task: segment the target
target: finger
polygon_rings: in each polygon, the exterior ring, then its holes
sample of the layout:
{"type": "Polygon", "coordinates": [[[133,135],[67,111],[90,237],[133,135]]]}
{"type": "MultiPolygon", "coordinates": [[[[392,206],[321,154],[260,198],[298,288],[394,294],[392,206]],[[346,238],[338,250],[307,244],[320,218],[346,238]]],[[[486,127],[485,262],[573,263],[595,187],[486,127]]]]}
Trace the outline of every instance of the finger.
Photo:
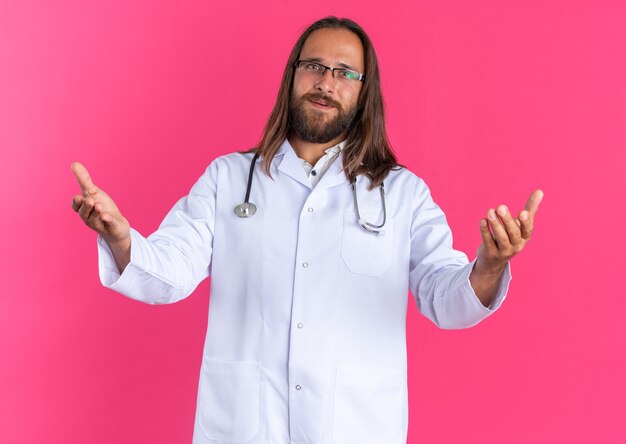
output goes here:
{"type": "Polygon", "coordinates": [[[88,223],[89,218],[91,215],[95,202],[93,198],[88,197],[84,199],[82,204],[78,211],[79,214],[85,223],[88,223]]]}
{"type": "Polygon", "coordinates": [[[480,219],[480,230],[483,243],[488,251],[492,251],[497,249],[497,246],[489,228],[489,225],[486,219],[480,219]]]}
{"type": "Polygon", "coordinates": [[[93,209],[89,216],[88,221],[88,225],[94,229],[99,232],[106,230],[106,228],[101,216],[103,212],[103,208],[101,203],[95,202],[93,206],[93,209]]]}
{"type": "Polygon", "coordinates": [[[82,195],[75,195],[72,200],[72,208],[75,212],[79,212],[78,211],[83,202],[84,198],[82,195]]]}
{"type": "Polygon", "coordinates": [[[104,229],[110,232],[120,228],[120,223],[118,219],[114,217],[111,213],[105,211],[103,205],[97,201],[94,205],[94,212],[91,214],[93,219],[94,214],[98,217],[93,221],[104,229]]]}
{"type": "Polygon", "coordinates": [[[109,213],[105,212],[103,212],[99,214],[100,222],[102,224],[103,228],[110,232],[113,232],[119,228],[119,221],[113,217],[114,216],[109,213]]]}
{"type": "MultiPolygon", "coordinates": [[[[88,226],[100,234],[110,233],[112,226],[112,222],[115,222],[113,217],[109,214],[104,212],[103,207],[101,203],[96,202],[93,205],[87,217],[84,221],[86,224],[88,226]]],[[[84,207],[88,209],[88,204],[85,204],[84,207]]],[[[84,200],[87,201],[92,199],[90,198],[84,200]]]]}
{"type": "Polygon", "coordinates": [[[71,166],[72,171],[75,176],[76,177],[81,189],[84,196],[89,196],[95,194],[98,190],[97,186],[93,183],[87,170],[82,164],[78,162],[74,162],[71,166]]]}
{"type": "Polygon", "coordinates": [[[544,196],[543,190],[538,189],[532,192],[526,204],[525,209],[527,211],[530,213],[529,217],[532,218],[538,209],[539,206],[544,196]]]}
{"type": "Polygon", "coordinates": [[[509,241],[513,245],[518,245],[522,240],[521,231],[508,209],[505,205],[500,205],[497,210],[500,219],[506,231],[509,241]]]}
{"type": "Polygon", "coordinates": [[[104,212],[106,213],[101,213],[100,217],[102,221],[106,224],[107,227],[112,228],[118,223],[116,221],[111,214],[104,212]]]}
{"type": "Polygon", "coordinates": [[[509,247],[510,243],[508,235],[502,223],[498,218],[494,209],[490,209],[487,214],[487,219],[491,228],[492,233],[499,250],[500,249],[505,249],[509,247]]]}
{"type": "Polygon", "coordinates": [[[527,210],[524,210],[519,213],[521,237],[525,240],[528,240],[532,236],[534,223],[533,219],[527,210]]]}
{"type": "Polygon", "coordinates": [[[111,214],[109,213],[104,212],[104,208],[100,202],[96,202],[94,205],[94,210],[91,216],[93,219],[94,215],[99,219],[97,223],[108,223],[113,222],[113,218],[111,214]]]}

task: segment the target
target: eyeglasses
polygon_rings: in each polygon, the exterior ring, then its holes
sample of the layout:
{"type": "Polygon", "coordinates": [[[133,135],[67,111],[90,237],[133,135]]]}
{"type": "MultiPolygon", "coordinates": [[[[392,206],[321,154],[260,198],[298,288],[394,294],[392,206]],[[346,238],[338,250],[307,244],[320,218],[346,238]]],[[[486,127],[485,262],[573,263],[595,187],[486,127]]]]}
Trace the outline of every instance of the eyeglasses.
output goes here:
{"type": "Polygon", "coordinates": [[[334,68],[326,66],[316,62],[304,60],[297,60],[295,66],[301,73],[317,77],[323,77],[326,71],[330,70],[332,75],[336,80],[347,81],[362,81],[365,79],[365,75],[356,71],[344,68],[334,68]]]}

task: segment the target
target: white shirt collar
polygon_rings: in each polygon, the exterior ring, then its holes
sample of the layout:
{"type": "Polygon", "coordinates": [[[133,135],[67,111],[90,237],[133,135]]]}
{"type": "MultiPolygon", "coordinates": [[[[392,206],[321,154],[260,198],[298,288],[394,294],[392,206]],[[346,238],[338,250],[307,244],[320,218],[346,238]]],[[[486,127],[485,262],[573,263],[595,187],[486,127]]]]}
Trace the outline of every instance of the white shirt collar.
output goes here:
{"type": "Polygon", "coordinates": [[[346,142],[345,140],[338,144],[324,150],[325,154],[318,160],[314,166],[310,164],[305,160],[299,158],[313,188],[318,183],[321,178],[338,156],[345,146],[346,142]]]}

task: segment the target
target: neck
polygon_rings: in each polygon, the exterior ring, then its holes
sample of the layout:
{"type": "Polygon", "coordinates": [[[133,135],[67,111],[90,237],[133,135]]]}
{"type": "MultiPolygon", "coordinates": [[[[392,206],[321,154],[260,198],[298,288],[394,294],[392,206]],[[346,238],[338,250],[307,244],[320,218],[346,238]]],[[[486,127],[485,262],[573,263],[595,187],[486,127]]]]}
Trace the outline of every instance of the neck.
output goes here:
{"type": "Polygon", "coordinates": [[[312,143],[304,140],[296,135],[288,136],[288,140],[299,158],[307,161],[311,165],[315,165],[320,158],[325,154],[325,150],[336,145],[342,141],[345,137],[344,134],[324,144],[312,143]]]}

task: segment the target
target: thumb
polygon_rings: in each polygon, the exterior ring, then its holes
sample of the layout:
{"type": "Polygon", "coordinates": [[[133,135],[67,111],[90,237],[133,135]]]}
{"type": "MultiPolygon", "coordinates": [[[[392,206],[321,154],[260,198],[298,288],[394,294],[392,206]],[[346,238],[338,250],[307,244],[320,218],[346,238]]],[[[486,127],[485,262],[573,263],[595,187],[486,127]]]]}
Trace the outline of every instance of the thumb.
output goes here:
{"type": "Polygon", "coordinates": [[[526,204],[525,209],[527,211],[533,215],[537,210],[544,196],[544,194],[542,190],[539,189],[534,191],[530,196],[526,204]]]}

